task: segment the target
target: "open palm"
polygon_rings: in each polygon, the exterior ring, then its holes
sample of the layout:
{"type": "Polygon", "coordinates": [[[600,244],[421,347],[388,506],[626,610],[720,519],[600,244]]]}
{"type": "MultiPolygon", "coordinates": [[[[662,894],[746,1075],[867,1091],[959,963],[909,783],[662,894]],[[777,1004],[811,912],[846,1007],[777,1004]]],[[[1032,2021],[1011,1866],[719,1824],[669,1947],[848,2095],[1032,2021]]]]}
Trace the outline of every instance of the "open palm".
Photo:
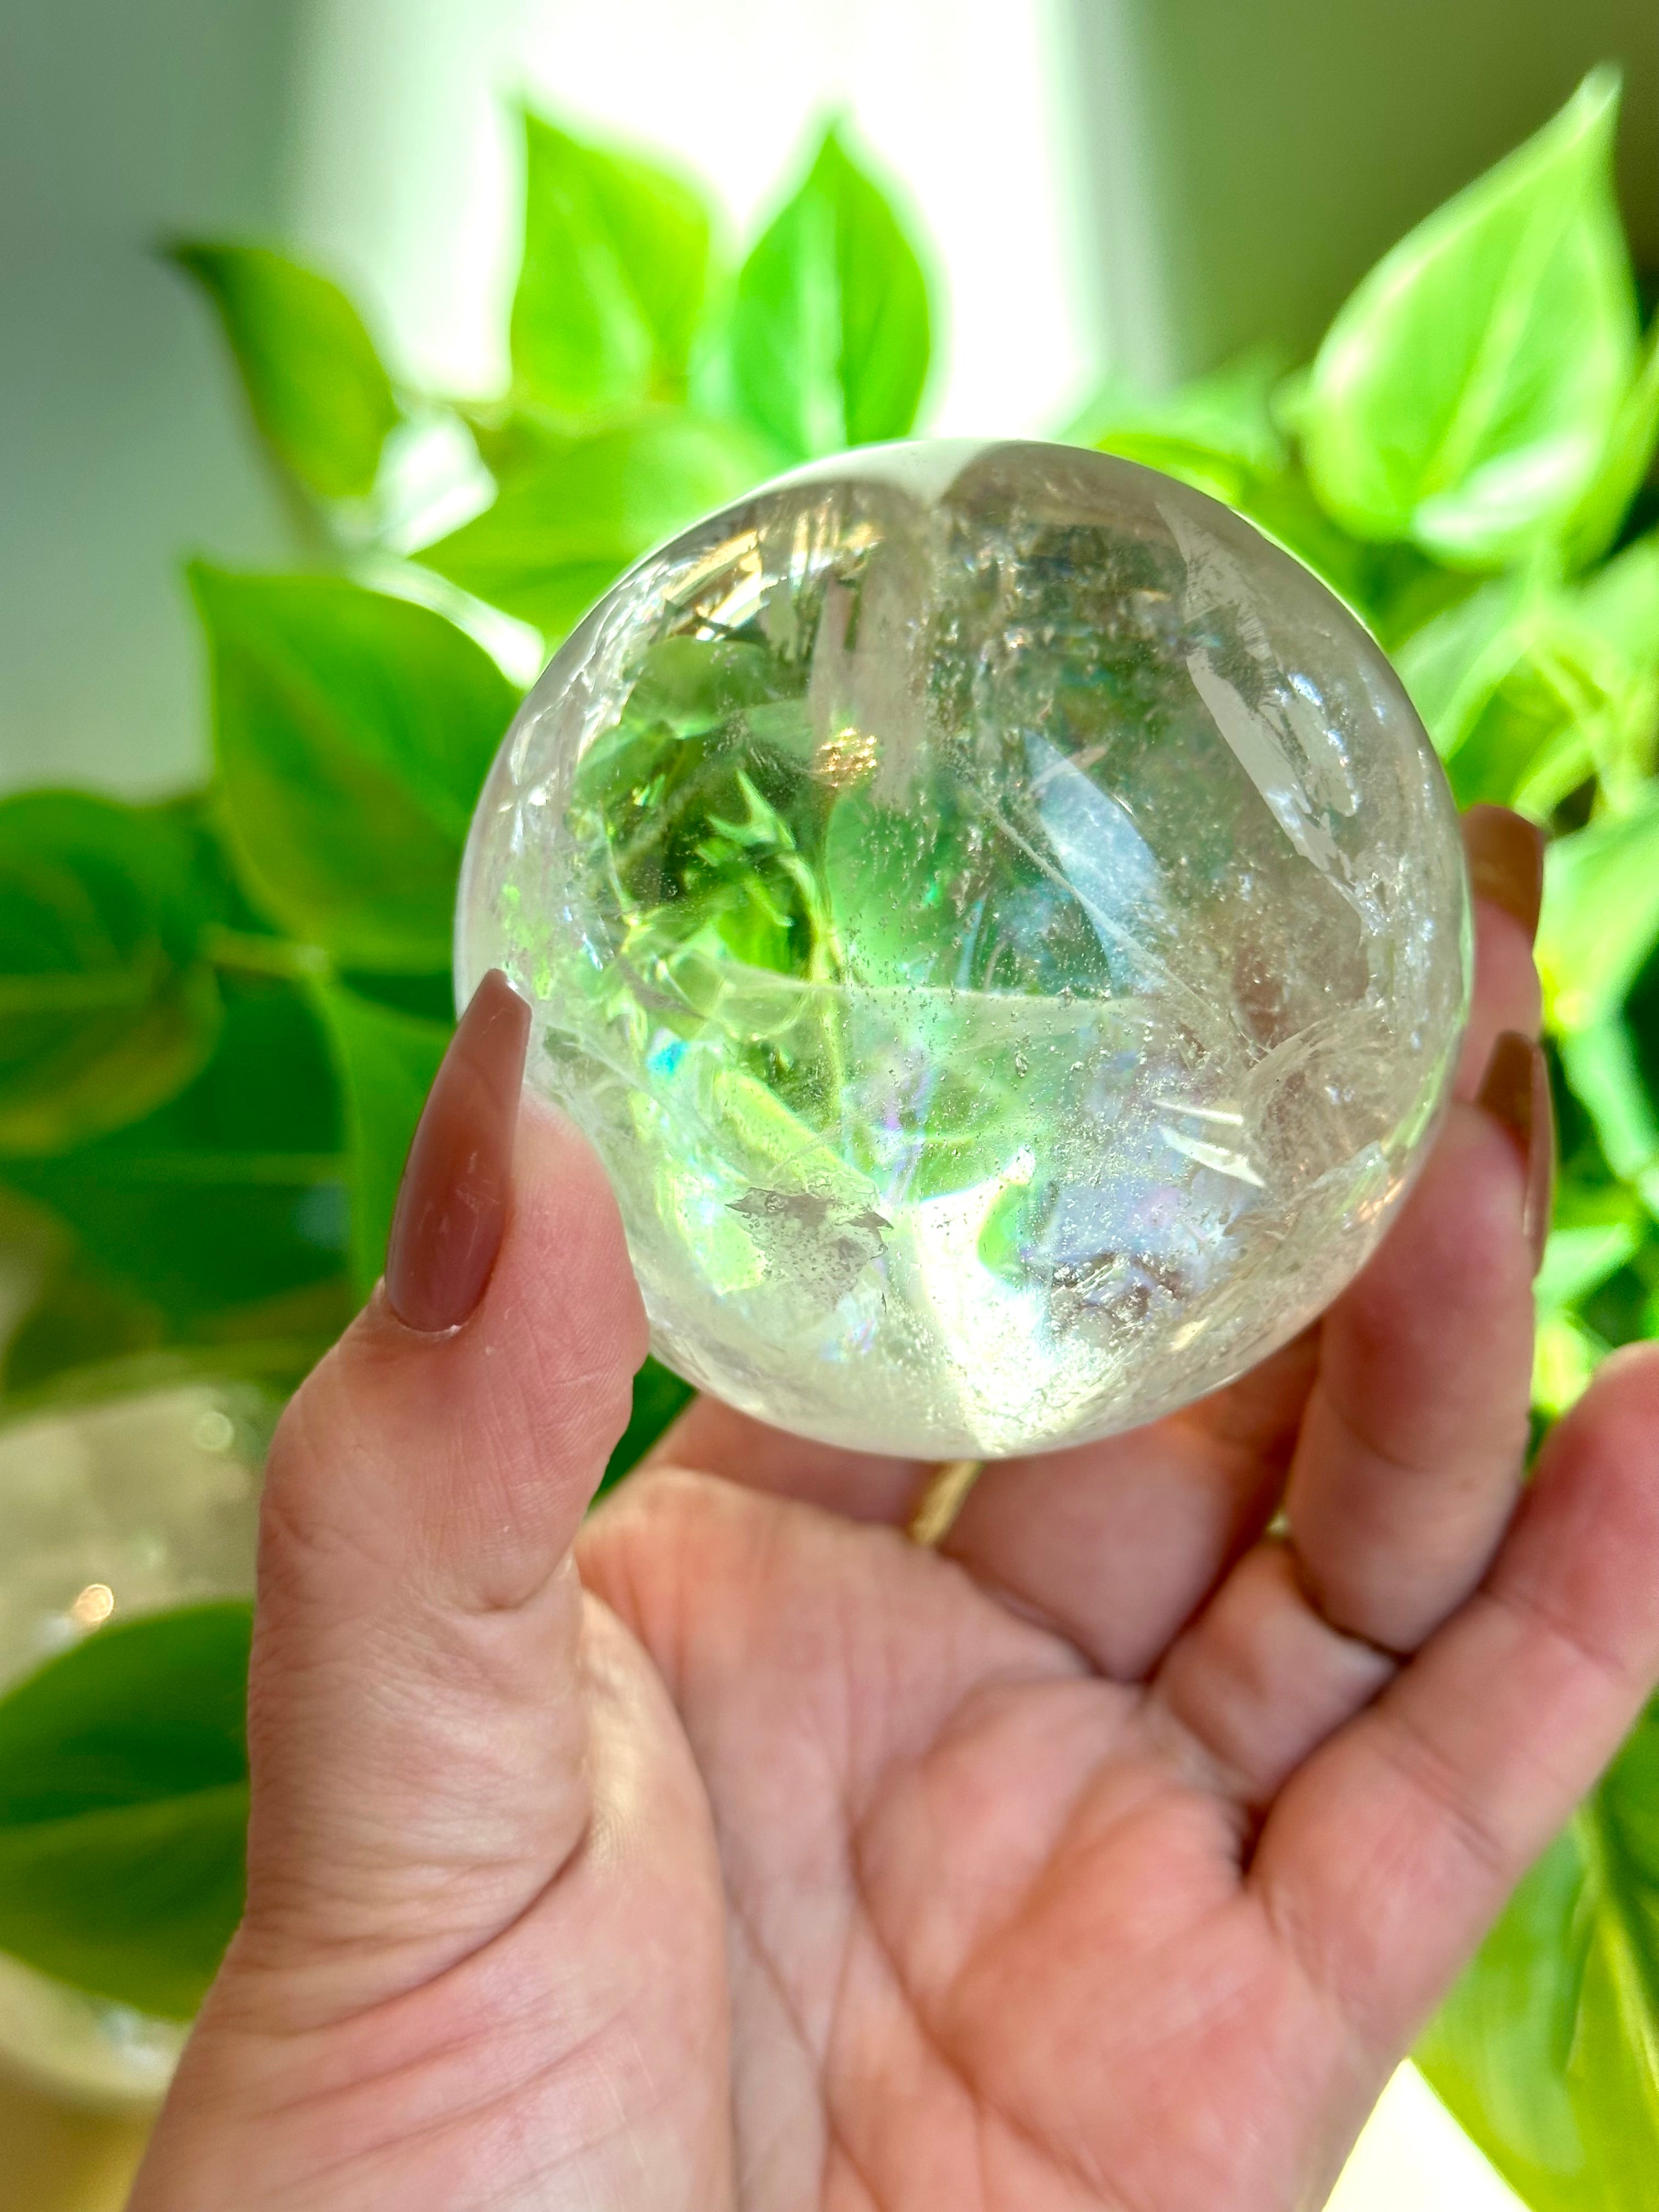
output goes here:
{"type": "MultiPolygon", "coordinates": [[[[937,1553],[902,1534],[927,1469],[807,1446],[702,1403],[570,1542],[622,1418],[642,1328],[608,1194],[580,1141],[538,1110],[520,1127],[511,1224],[477,1313],[447,1335],[416,1334],[379,1299],[295,1400],[269,1482],[250,1738],[255,1775],[248,1917],[195,2037],[134,2201],[147,2212],[226,2206],[825,2212],[1279,2212],[1319,2204],[1389,2070],[1505,1894],[1614,1747],[1659,1668],[1659,1371],[1641,1354],[1614,1362],[1554,1439],[1518,1510],[1531,1331],[1526,1165],[1498,1119],[1463,1104],[1379,1257],[1315,1334],[1188,1413],[1101,1446],[988,1470],[937,1553]]],[[[1497,1032],[1536,1019],[1522,933],[1486,909],[1475,1074],[1497,1032]]]]}

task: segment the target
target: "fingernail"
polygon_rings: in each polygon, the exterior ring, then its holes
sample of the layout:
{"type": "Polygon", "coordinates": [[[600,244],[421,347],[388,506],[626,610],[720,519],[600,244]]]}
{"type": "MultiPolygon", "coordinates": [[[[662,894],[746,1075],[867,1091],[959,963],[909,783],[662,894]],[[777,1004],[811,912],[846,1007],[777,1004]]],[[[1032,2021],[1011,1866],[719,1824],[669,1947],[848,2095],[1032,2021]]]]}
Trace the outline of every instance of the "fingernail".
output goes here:
{"type": "Polygon", "coordinates": [[[1547,1062],[1541,1046],[1518,1031],[1504,1031],[1497,1039],[1475,1102],[1508,1132],[1520,1148],[1528,1170],[1522,1222],[1533,1253],[1535,1273],[1541,1259],[1550,1223],[1555,1165],[1555,1139],[1553,1106],[1547,1062]]]}
{"type": "Polygon", "coordinates": [[[1462,819],[1462,835],[1474,895],[1490,901],[1512,915],[1524,928],[1530,942],[1535,939],[1542,897],[1545,837],[1534,823],[1507,807],[1484,804],[1473,806],[1462,819]]]}
{"type": "Polygon", "coordinates": [[[477,987],[441,1062],[410,1146],[389,1240],[385,1279],[386,1297],[398,1318],[411,1329],[434,1334],[457,1327],[476,1310],[501,1248],[509,1200],[512,1152],[529,1030],[530,1009],[500,970],[490,970],[477,987]]]}

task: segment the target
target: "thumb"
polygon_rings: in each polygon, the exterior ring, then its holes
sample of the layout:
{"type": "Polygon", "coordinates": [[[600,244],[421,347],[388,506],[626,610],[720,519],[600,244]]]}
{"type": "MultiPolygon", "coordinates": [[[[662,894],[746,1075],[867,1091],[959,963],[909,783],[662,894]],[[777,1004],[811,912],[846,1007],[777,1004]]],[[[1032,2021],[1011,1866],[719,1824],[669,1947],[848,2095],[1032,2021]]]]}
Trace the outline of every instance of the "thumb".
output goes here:
{"type": "Polygon", "coordinates": [[[630,1378],[646,1353],[646,1325],[614,1201],[597,1158],[571,1126],[520,1091],[530,1011],[495,972],[470,1004],[434,1084],[405,1167],[383,1285],[289,1406],[272,1446],[264,1497],[248,1725],[252,1776],[248,1904],[238,1956],[324,1969],[331,2002],[358,2006],[440,1971],[517,1917],[574,1850],[586,1822],[586,1717],[578,1674],[582,1603],[570,1550],[579,1523],[629,1413],[630,1378]]]}

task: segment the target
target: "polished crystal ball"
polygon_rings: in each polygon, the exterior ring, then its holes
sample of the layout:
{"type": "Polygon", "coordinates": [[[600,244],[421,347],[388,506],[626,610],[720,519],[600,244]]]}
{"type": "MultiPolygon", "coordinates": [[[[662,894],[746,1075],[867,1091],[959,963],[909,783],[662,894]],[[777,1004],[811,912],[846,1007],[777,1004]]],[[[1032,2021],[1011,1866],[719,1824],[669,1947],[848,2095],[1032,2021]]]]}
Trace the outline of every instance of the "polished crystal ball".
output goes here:
{"type": "Polygon", "coordinates": [[[1317,578],[1234,514],[1184,485],[1124,460],[1045,443],[921,443],[866,449],[800,471],[700,522],[635,566],[580,623],[531,693],[490,775],[468,847],[457,939],[460,996],[498,963],[536,1010],[527,1081],[564,1107],[598,1147],[615,1185],[660,1358],[690,1380],[776,1425],[836,1443],[928,1458],[1001,1456],[1077,1443],[1158,1418],[1236,1376],[1302,1328],[1350,1279],[1376,1243],[1437,1127],[1465,1018],[1472,953],[1462,851],[1446,781],[1382,650],[1317,578]]]}

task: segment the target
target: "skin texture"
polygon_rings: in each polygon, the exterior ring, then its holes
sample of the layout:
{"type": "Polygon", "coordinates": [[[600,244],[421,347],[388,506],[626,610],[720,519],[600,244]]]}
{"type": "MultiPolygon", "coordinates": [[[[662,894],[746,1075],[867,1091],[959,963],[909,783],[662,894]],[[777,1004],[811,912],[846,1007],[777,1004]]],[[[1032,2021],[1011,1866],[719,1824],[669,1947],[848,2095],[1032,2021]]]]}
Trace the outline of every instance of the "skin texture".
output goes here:
{"type": "MultiPolygon", "coordinates": [[[[1527,1163],[1513,1128],[1465,1102],[1375,1262],[1317,1328],[1235,1387],[1155,1427],[1086,1449],[988,1470],[939,1555],[901,1534],[927,1470],[805,1445],[702,1403],[585,1526],[582,1515],[625,1417],[645,1327],[604,1176],[573,1130],[526,1103],[501,1248],[477,1312],[447,1334],[418,1334],[379,1297],[301,1391],[283,1423],[268,1477],[250,1725],[254,1781],[247,1915],[191,2042],[133,2200],[137,2212],[489,2212],[562,2207],[642,2212],[1275,2212],[1320,2206],[1382,2083],[1514,1884],[1611,1754],[1659,1671],[1659,1365],[1647,1349],[1611,1361],[1522,1489],[1531,1321],[1527,1163]]],[[[1480,1003],[1461,1081],[1472,1103],[1500,1030],[1535,1031],[1538,1000],[1523,920],[1494,899],[1479,912],[1480,1003]]]]}

